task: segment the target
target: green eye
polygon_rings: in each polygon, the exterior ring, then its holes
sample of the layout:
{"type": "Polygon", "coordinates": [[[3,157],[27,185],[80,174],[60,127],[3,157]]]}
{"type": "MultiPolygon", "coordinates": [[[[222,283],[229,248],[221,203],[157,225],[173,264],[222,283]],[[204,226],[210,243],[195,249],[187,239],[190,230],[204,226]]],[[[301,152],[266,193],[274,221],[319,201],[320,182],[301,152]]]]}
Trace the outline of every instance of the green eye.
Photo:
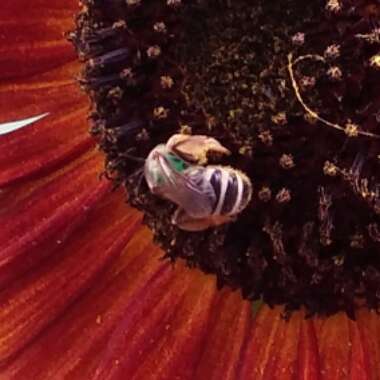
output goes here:
{"type": "Polygon", "coordinates": [[[176,171],[181,172],[187,169],[188,165],[181,159],[169,153],[168,158],[171,163],[173,167],[176,171]]]}

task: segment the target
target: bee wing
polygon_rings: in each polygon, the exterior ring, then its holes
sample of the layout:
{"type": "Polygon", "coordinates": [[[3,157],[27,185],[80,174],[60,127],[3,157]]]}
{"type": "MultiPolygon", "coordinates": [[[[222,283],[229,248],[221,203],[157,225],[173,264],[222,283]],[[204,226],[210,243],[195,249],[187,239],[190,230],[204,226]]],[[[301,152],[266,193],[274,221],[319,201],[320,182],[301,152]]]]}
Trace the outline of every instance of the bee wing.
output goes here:
{"type": "Polygon", "coordinates": [[[211,214],[213,210],[216,198],[214,189],[205,176],[205,170],[201,167],[192,167],[182,172],[174,171],[169,165],[163,156],[160,159],[162,174],[165,178],[165,184],[160,191],[161,195],[177,204],[179,206],[183,208],[191,217],[203,217],[211,214]]]}

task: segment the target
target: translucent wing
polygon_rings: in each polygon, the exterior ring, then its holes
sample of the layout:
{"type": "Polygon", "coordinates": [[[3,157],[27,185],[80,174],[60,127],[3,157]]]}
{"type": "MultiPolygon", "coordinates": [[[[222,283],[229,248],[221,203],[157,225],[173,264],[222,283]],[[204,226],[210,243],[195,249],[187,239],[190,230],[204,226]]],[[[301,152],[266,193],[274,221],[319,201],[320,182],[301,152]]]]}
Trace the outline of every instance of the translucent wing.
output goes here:
{"type": "Polygon", "coordinates": [[[166,166],[164,170],[166,177],[171,185],[166,190],[166,197],[171,200],[186,211],[188,215],[199,218],[210,215],[213,211],[216,200],[216,194],[211,184],[205,176],[205,169],[202,167],[191,167],[181,173],[174,171],[169,171],[166,166]]]}
{"type": "Polygon", "coordinates": [[[145,176],[148,184],[152,192],[175,203],[186,211],[190,216],[197,217],[203,217],[211,214],[215,203],[216,196],[213,188],[205,176],[205,168],[196,166],[186,166],[180,169],[177,162],[167,152],[160,150],[156,150],[147,160],[145,167],[145,176]]]}

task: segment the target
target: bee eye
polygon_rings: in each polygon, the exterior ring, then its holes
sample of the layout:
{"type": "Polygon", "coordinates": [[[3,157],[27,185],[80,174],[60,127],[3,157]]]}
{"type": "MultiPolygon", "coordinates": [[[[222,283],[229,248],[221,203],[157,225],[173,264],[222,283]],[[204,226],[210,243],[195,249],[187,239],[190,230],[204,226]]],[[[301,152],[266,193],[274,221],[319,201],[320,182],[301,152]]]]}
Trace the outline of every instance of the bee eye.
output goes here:
{"type": "Polygon", "coordinates": [[[168,157],[175,170],[176,170],[180,172],[188,168],[189,165],[183,160],[180,158],[174,155],[170,154],[169,157],[168,157]]]}

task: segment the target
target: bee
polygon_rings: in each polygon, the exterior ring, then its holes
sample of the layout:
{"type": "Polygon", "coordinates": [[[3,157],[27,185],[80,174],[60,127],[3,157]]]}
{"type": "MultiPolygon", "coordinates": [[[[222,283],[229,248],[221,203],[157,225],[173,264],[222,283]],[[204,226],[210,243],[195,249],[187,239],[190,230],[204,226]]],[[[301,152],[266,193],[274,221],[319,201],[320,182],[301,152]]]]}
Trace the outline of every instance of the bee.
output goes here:
{"type": "Polygon", "coordinates": [[[237,215],[246,208],[251,199],[252,193],[252,184],[248,176],[244,173],[231,167],[216,165],[206,165],[207,157],[211,152],[224,155],[230,154],[229,150],[221,145],[216,139],[201,135],[173,135],[167,143],[156,146],[149,154],[145,163],[144,172],[146,181],[151,192],[174,203],[178,206],[172,218],[172,223],[184,230],[191,231],[200,231],[236,220],[237,215]]]}

